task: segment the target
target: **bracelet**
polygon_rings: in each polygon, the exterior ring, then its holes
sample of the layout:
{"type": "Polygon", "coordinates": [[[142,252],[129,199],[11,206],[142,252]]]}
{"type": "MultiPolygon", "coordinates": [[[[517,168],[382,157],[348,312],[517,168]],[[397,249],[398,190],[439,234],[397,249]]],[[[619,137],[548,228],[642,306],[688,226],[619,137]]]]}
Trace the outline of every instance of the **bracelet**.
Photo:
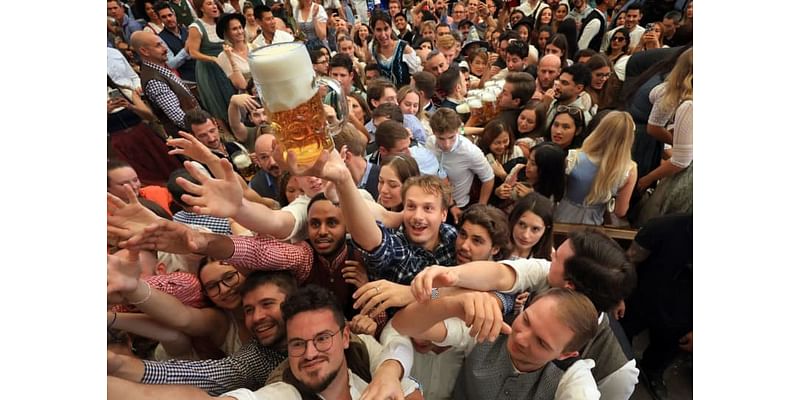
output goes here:
{"type": "Polygon", "coordinates": [[[142,304],[148,300],[151,296],[152,292],[152,290],[150,286],[147,282],[144,282],[148,289],[148,293],[147,294],[142,300],[135,302],[129,302],[130,305],[138,305],[142,304]]]}
{"type": "Polygon", "coordinates": [[[117,318],[117,312],[114,312],[114,314],[113,318],[111,322],[108,326],[107,329],[112,329],[115,322],[117,318]]]}

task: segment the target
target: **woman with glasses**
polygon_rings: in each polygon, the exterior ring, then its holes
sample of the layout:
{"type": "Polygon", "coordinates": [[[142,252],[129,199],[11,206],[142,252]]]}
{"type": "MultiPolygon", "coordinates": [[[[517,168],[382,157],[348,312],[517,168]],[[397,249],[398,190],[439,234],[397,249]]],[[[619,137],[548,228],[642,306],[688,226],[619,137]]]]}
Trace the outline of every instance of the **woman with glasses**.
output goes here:
{"type": "Polygon", "coordinates": [[[582,110],[577,107],[560,105],[557,106],[555,115],[545,137],[545,141],[554,143],[565,150],[580,148],[588,133],[584,131],[586,126],[582,110]]]}
{"type": "Polygon", "coordinates": [[[630,36],[628,29],[623,27],[618,29],[611,37],[608,48],[604,51],[614,67],[614,70],[618,78],[623,82],[625,78],[625,68],[629,55],[630,36]]]}
{"type": "Polygon", "coordinates": [[[192,338],[206,338],[211,345],[226,355],[230,355],[234,353],[251,338],[251,333],[245,326],[242,308],[242,298],[238,291],[245,278],[235,267],[216,261],[201,264],[198,274],[202,292],[214,307],[198,308],[187,306],[173,296],[154,288],[136,276],[136,283],[130,285],[128,290],[121,289],[120,293],[128,304],[135,306],[159,325],[176,330],[192,338]]]}
{"type": "Polygon", "coordinates": [[[637,176],[636,164],[631,160],[631,150],[633,143],[634,124],[631,115],[625,112],[611,111],[599,123],[580,148],[576,150],[569,150],[566,160],[567,181],[564,196],[557,206],[554,218],[556,222],[595,225],[603,225],[606,209],[621,219],[627,213],[637,176]]]}
{"type": "Polygon", "coordinates": [[[612,65],[608,57],[602,54],[596,54],[588,59],[586,64],[591,71],[592,76],[590,85],[586,90],[590,97],[594,106],[593,114],[604,109],[616,109],[620,105],[619,96],[621,88],[621,83],[612,70],[612,65]]]}

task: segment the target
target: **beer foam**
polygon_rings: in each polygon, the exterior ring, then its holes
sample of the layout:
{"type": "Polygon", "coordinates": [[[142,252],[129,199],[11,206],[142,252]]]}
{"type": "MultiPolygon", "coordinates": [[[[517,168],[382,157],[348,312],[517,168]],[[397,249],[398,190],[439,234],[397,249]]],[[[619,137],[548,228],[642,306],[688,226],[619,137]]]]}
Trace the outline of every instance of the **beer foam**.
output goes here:
{"type": "Polygon", "coordinates": [[[470,109],[468,104],[466,103],[462,103],[457,105],[455,111],[460,114],[468,114],[470,113],[470,109]]]}
{"type": "Polygon", "coordinates": [[[484,102],[495,102],[497,99],[497,94],[495,94],[493,90],[488,92],[488,90],[481,94],[481,100],[484,102]]]}
{"type": "Polygon", "coordinates": [[[475,108],[473,109],[481,108],[482,105],[481,100],[480,98],[475,97],[467,99],[469,100],[466,101],[470,108],[475,108]]]}
{"type": "Polygon", "coordinates": [[[318,89],[315,83],[315,75],[309,55],[304,45],[300,42],[290,42],[270,45],[258,49],[252,52],[249,57],[250,70],[255,84],[259,87],[259,92],[266,108],[271,112],[287,111],[297,107],[312,97],[318,89]]]}
{"type": "Polygon", "coordinates": [[[245,154],[242,152],[237,152],[232,158],[233,163],[237,169],[242,169],[246,168],[251,165],[252,162],[249,155],[245,154]]]}

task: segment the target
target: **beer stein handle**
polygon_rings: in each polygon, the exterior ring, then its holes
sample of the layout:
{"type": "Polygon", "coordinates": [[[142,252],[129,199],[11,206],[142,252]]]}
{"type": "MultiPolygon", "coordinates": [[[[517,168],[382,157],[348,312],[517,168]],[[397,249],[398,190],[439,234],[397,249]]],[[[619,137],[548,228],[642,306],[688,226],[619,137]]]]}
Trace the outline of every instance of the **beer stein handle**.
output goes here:
{"type": "Polygon", "coordinates": [[[349,103],[340,83],[334,79],[326,76],[318,76],[316,82],[317,86],[324,85],[328,87],[328,93],[323,99],[323,103],[333,108],[335,112],[335,119],[328,118],[327,122],[328,132],[331,137],[336,136],[341,130],[348,120],[349,112],[349,103]]]}

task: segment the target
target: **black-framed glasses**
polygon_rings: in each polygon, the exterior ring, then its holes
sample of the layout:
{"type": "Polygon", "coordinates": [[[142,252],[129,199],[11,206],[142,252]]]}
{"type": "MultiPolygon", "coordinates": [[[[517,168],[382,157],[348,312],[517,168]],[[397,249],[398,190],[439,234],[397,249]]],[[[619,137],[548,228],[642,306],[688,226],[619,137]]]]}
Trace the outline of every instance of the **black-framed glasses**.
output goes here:
{"type": "Polygon", "coordinates": [[[229,271],[222,276],[220,280],[210,282],[204,285],[204,289],[207,295],[211,297],[219,295],[221,288],[220,284],[224,285],[229,288],[231,288],[239,282],[239,273],[236,271],[229,271]]]}
{"type": "Polygon", "coordinates": [[[334,336],[342,332],[344,328],[341,328],[335,332],[325,331],[318,334],[311,339],[300,339],[298,338],[289,340],[287,345],[288,349],[288,355],[292,357],[300,357],[304,355],[306,351],[308,341],[312,342],[317,351],[324,352],[331,348],[334,336]]]}

